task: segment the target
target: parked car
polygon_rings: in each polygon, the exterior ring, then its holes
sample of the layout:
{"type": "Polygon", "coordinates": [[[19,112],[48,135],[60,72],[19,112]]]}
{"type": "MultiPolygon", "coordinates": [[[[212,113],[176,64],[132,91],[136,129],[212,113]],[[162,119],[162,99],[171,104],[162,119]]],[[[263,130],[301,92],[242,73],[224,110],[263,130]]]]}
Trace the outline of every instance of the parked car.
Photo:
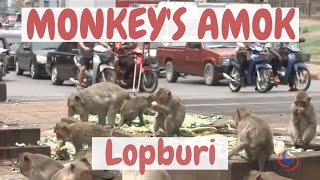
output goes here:
{"type": "Polygon", "coordinates": [[[71,78],[77,79],[77,72],[78,72],[76,64],[74,62],[74,56],[78,55],[79,54],[79,50],[77,44],[77,43],[64,42],[59,45],[55,51],[49,52],[48,51],[47,58],[47,62],[45,67],[46,71],[51,77],[52,84],[57,85],[62,85],[65,80],[69,80],[71,78]]]}
{"type": "Polygon", "coordinates": [[[21,30],[1,30],[0,33],[0,37],[4,38],[8,44],[9,48],[8,66],[8,70],[15,69],[15,53],[19,46],[20,46],[21,42],[21,30]]]}
{"type": "Polygon", "coordinates": [[[15,68],[15,53],[17,49],[18,49],[21,43],[21,39],[20,38],[16,38],[10,37],[11,38],[6,38],[6,39],[9,44],[10,48],[8,60],[8,69],[10,70],[14,70],[15,68]]]}
{"type": "MultiPolygon", "coordinates": [[[[165,44],[161,42],[153,42],[151,43],[150,44],[150,62],[151,62],[153,67],[157,69],[158,69],[158,76],[162,76],[164,73],[164,66],[159,66],[158,60],[157,57],[157,48],[160,47],[165,47],[165,44]]],[[[141,44],[143,44],[142,42],[138,42],[138,46],[140,47],[144,46],[141,44]]]]}
{"type": "Polygon", "coordinates": [[[46,73],[45,66],[47,62],[47,53],[51,51],[53,51],[62,43],[56,42],[23,42],[19,47],[16,52],[16,58],[15,62],[16,66],[16,74],[18,75],[22,75],[24,71],[29,71],[31,76],[31,78],[36,79],[41,77],[42,76],[47,76],[48,74],[46,73]]]}
{"type": "Polygon", "coordinates": [[[236,54],[236,43],[232,43],[226,42],[225,43],[211,42],[204,43],[198,42],[189,42],[187,43],[178,43],[178,45],[174,45],[177,43],[171,43],[166,47],[161,47],[157,48],[157,55],[158,61],[160,66],[165,66],[166,78],[168,82],[176,82],[179,76],[183,74],[186,75],[200,76],[205,78],[205,83],[208,85],[213,85],[217,84],[219,80],[224,79],[223,74],[224,72],[227,73],[230,71],[230,59],[235,58],[236,54]]]}

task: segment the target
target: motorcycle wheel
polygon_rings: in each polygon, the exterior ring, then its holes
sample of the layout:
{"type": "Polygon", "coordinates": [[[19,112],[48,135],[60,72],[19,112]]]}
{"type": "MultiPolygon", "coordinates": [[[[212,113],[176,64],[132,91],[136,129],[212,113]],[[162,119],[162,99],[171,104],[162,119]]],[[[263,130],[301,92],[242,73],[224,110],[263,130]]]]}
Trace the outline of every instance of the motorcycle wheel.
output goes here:
{"type": "Polygon", "coordinates": [[[116,72],[114,70],[110,69],[106,69],[104,70],[98,74],[97,79],[96,83],[97,82],[98,83],[103,82],[107,82],[116,83],[117,77],[116,72]],[[103,76],[104,74],[104,76],[106,80],[104,80],[103,76]]]}
{"type": "Polygon", "coordinates": [[[142,91],[149,93],[152,93],[157,89],[158,85],[158,76],[156,72],[151,71],[147,71],[143,73],[141,77],[141,87],[142,91]]]}
{"type": "Polygon", "coordinates": [[[0,81],[2,81],[3,74],[5,73],[4,70],[3,66],[0,66],[0,81]]]}
{"type": "Polygon", "coordinates": [[[304,68],[299,68],[297,73],[300,78],[300,81],[296,74],[295,77],[294,82],[296,87],[298,91],[307,91],[309,88],[311,84],[311,75],[309,70],[304,68]]]}
{"type": "MultiPolygon", "coordinates": [[[[261,81],[260,83],[258,80],[258,76],[256,76],[256,83],[257,91],[261,93],[265,93],[269,91],[269,89],[270,91],[273,85],[271,81],[272,79],[272,72],[271,70],[262,68],[262,69],[259,70],[261,81]]],[[[258,71],[257,72],[258,74],[258,71]]]]}
{"type": "Polygon", "coordinates": [[[230,77],[236,80],[236,83],[232,82],[227,83],[229,84],[229,89],[233,92],[239,92],[241,88],[240,81],[240,74],[239,70],[238,70],[235,68],[233,68],[230,74],[230,77]]]}

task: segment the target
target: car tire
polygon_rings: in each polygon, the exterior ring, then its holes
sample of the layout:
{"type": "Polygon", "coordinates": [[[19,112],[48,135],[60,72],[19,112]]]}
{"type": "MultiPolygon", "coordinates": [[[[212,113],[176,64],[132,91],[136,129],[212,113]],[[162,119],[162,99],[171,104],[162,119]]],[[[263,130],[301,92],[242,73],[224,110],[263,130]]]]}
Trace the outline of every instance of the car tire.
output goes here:
{"type": "Polygon", "coordinates": [[[51,69],[51,81],[53,85],[62,85],[64,81],[60,79],[59,78],[58,72],[56,67],[54,64],[51,69]]]}
{"type": "Polygon", "coordinates": [[[215,85],[218,84],[219,80],[218,80],[215,72],[215,68],[213,64],[211,63],[207,63],[204,68],[204,72],[205,84],[209,86],[215,85]]]}
{"type": "Polygon", "coordinates": [[[2,82],[0,82],[0,102],[4,102],[7,101],[7,88],[6,83],[2,82]]]}
{"type": "Polygon", "coordinates": [[[30,74],[32,79],[39,79],[40,77],[40,75],[39,75],[36,63],[32,61],[30,64],[30,74]]]}
{"type": "Polygon", "coordinates": [[[178,77],[178,73],[175,71],[174,66],[172,62],[173,61],[168,61],[165,66],[165,68],[166,78],[168,82],[173,83],[177,82],[178,77]]]}
{"type": "Polygon", "coordinates": [[[17,60],[15,63],[15,70],[17,75],[23,75],[23,72],[25,72],[21,69],[20,68],[17,60]]]}

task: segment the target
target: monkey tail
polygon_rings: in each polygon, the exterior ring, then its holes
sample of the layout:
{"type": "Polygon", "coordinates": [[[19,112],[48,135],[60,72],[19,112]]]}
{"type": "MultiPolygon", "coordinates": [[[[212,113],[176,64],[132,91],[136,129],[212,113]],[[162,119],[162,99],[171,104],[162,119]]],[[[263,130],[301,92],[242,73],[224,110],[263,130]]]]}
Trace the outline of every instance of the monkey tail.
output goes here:
{"type": "Polygon", "coordinates": [[[179,137],[195,137],[196,135],[190,131],[185,129],[181,129],[175,134],[179,137]]]}

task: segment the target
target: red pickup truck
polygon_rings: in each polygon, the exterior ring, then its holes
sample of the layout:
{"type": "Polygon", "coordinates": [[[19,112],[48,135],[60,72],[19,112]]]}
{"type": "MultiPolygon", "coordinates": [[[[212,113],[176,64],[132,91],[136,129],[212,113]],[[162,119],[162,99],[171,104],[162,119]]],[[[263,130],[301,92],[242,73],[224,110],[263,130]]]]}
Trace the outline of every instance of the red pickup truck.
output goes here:
{"type": "Polygon", "coordinates": [[[165,67],[167,81],[172,83],[177,81],[178,77],[183,74],[185,75],[189,75],[205,77],[205,83],[208,85],[216,85],[223,77],[223,72],[227,73],[230,69],[230,61],[235,59],[236,51],[236,43],[229,43],[209,42],[205,43],[197,42],[190,42],[186,43],[170,43],[169,46],[157,48],[157,57],[159,65],[165,67]]]}

